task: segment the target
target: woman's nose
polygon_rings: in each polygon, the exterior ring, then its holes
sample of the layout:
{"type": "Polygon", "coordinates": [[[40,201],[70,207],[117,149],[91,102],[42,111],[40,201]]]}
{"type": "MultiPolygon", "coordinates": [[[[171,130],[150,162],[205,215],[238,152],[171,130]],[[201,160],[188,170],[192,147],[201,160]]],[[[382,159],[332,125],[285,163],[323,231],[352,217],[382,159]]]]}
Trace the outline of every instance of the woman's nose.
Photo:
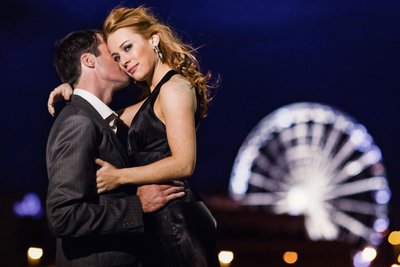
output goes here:
{"type": "Polygon", "coordinates": [[[123,67],[126,68],[128,67],[128,64],[130,61],[129,57],[126,56],[122,56],[121,58],[123,67]]]}

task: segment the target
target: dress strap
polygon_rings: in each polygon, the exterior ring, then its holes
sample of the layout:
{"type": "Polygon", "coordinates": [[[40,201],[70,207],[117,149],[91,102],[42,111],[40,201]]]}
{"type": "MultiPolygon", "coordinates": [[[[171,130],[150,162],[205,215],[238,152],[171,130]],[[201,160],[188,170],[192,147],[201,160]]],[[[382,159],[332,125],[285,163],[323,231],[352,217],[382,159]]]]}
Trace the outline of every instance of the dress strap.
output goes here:
{"type": "Polygon", "coordinates": [[[173,76],[178,73],[174,70],[169,70],[159,82],[156,86],[154,90],[153,91],[150,96],[151,96],[151,102],[155,102],[154,101],[157,97],[159,93],[161,86],[165,83],[173,76]]]}
{"type": "Polygon", "coordinates": [[[169,70],[160,81],[157,85],[155,89],[155,90],[159,90],[160,87],[165,83],[173,76],[178,73],[174,70],[169,70]]]}

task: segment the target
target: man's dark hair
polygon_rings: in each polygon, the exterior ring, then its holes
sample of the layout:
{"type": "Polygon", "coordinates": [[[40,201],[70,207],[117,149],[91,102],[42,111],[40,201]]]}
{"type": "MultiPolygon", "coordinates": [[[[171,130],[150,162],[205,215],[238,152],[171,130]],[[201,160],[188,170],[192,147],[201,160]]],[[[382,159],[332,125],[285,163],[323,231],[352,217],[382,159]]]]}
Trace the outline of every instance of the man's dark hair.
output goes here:
{"type": "Polygon", "coordinates": [[[101,43],[101,41],[98,37],[98,35],[103,36],[102,32],[98,30],[85,30],[83,31],[78,31],[72,32],[56,43],[56,50],[54,60],[54,64],[62,82],[68,83],[73,87],[78,82],[81,75],[81,66],[80,59],[82,54],[86,53],[90,53],[98,57],[101,53],[98,47],[101,43]]]}

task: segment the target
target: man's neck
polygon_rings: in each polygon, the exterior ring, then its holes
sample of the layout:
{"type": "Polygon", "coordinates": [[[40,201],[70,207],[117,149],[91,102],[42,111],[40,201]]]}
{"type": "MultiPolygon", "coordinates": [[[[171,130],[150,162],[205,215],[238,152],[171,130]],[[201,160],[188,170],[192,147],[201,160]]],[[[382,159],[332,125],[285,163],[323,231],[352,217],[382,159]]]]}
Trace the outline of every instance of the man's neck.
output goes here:
{"type": "Polygon", "coordinates": [[[76,86],[76,88],[79,88],[87,91],[93,94],[94,95],[107,105],[111,103],[114,91],[109,88],[107,89],[100,87],[96,82],[90,83],[91,82],[80,81],[76,86]]]}

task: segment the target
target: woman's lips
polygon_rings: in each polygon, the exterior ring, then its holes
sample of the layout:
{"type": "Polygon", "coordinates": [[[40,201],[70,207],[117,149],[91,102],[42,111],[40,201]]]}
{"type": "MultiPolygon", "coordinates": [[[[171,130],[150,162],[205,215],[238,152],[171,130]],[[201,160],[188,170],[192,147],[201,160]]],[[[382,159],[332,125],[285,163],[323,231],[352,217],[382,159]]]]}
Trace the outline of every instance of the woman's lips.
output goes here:
{"type": "Polygon", "coordinates": [[[128,68],[128,72],[131,74],[134,74],[135,70],[136,71],[138,64],[135,65],[129,69],[128,68]]]}

